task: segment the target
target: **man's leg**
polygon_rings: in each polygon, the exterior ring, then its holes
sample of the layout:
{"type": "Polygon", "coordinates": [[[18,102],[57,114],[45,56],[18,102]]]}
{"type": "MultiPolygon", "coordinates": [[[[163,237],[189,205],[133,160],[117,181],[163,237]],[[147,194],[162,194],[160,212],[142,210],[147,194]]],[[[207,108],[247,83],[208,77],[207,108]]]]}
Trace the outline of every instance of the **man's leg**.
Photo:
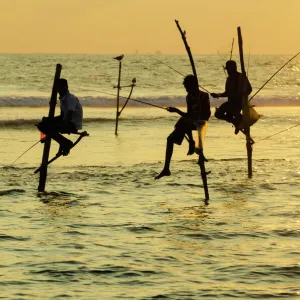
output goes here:
{"type": "Polygon", "coordinates": [[[192,130],[187,130],[186,135],[187,133],[189,145],[189,149],[187,155],[191,155],[194,154],[195,150],[195,140],[194,142],[193,137],[192,130]]]}
{"type": "Polygon", "coordinates": [[[189,143],[189,149],[187,155],[191,155],[194,153],[195,147],[195,143],[193,139],[192,129],[196,129],[194,124],[193,123],[192,119],[185,117],[181,117],[178,121],[175,126],[175,131],[172,133],[174,140],[173,142],[176,144],[181,145],[185,135],[187,135],[187,139],[189,143]]]}
{"type": "Polygon", "coordinates": [[[214,114],[217,119],[226,120],[224,121],[231,122],[232,120],[232,113],[230,116],[230,104],[227,102],[223,102],[225,103],[221,104],[219,108],[216,108],[215,114],[214,114]]]}
{"type": "Polygon", "coordinates": [[[59,154],[68,155],[73,145],[73,142],[70,140],[66,138],[62,135],[59,133],[57,133],[53,135],[52,134],[51,138],[56,141],[59,145],[58,155],[59,154]]]}
{"type": "Polygon", "coordinates": [[[170,168],[170,164],[173,152],[174,144],[173,138],[172,137],[172,133],[167,139],[166,151],[165,156],[165,160],[164,167],[160,174],[155,177],[155,179],[159,179],[165,176],[169,176],[171,175],[170,168]]]}
{"type": "Polygon", "coordinates": [[[54,140],[60,145],[58,153],[62,152],[64,154],[62,155],[67,155],[72,147],[73,146],[73,142],[61,135],[60,132],[65,133],[70,133],[71,124],[64,123],[58,118],[54,118],[53,121],[49,121],[49,118],[43,118],[41,122],[37,126],[39,130],[54,140]]]}
{"type": "Polygon", "coordinates": [[[238,128],[241,122],[242,122],[243,116],[241,113],[242,107],[239,105],[234,105],[232,108],[232,112],[233,118],[232,122],[235,127],[235,132],[233,133],[238,134],[239,132],[239,128],[238,128]]]}
{"type": "Polygon", "coordinates": [[[64,155],[68,155],[70,151],[70,150],[73,146],[73,142],[62,135],[63,133],[67,133],[69,134],[77,130],[73,127],[75,126],[70,122],[64,121],[62,122],[57,123],[57,130],[55,131],[58,133],[53,136],[54,141],[55,139],[59,144],[60,145],[58,153],[62,153],[64,155]]]}
{"type": "Polygon", "coordinates": [[[159,179],[162,177],[171,175],[170,168],[170,164],[173,152],[174,144],[181,145],[184,138],[186,131],[186,127],[185,120],[182,116],[177,122],[175,125],[175,128],[173,132],[168,136],[167,141],[165,158],[165,162],[164,167],[160,174],[159,175],[155,177],[155,179],[159,179]]]}

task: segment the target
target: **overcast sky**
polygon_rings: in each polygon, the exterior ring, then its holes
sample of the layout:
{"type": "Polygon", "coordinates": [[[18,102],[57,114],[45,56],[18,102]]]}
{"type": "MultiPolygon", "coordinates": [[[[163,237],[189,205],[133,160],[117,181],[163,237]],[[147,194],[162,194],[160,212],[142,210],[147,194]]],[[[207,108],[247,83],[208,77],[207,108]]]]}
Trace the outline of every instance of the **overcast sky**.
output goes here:
{"type": "MultiPolygon", "coordinates": [[[[241,26],[244,43],[244,50],[248,53],[251,49],[251,54],[292,54],[300,51],[300,0],[166,0],[25,0],[0,0],[0,25],[1,53],[83,53],[110,54],[151,53],[160,51],[164,54],[186,54],[184,46],[174,20],[178,19],[182,28],[187,31],[187,39],[193,54],[206,54],[229,53],[233,37],[237,42],[237,27],[241,26]]],[[[238,52],[236,41],[234,51],[238,52]]]]}

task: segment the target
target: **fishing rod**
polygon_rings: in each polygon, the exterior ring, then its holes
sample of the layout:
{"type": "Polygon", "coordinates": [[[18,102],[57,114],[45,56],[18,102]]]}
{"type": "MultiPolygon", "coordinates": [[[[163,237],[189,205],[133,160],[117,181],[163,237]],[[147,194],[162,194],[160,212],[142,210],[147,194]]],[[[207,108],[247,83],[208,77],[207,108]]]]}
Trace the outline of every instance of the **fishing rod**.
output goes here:
{"type": "MultiPolygon", "coordinates": [[[[232,60],[232,56],[234,43],[234,38],[233,38],[231,47],[230,56],[229,60],[232,60]]],[[[224,74],[226,79],[227,77],[227,75],[225,71],[226,67],[224,66],[223,67],[224,74]]]]}
{"type": "Polygon", "coordinates": [[[249,102],[257,95],[270,80],[281,70],[290,62],[300,54],[300,52],[299,52],[290,59],[281,67],[264,83],[252,97],[248,100],[249,102]]]}
{"type": "Polygon", "coordinates": [[[293,126],[288,128],[276,133],[266,137],[260,140],[256,141],[257,144],[259,142],[267,139],[274,136],[286,131],[287,131],[298,126],[300,126],[300,124],[297,124],[293,126]]]}
{"type": "MultiPolygon", "coordinates": [[[[164,62],[158,59],[153,57],[154,56],[151,56],[149,57],[163,64],[180,75],[184,77],[186,76],[182,73],[178,71],[164,62]]],[[[210,94],[210,92],[202,86],[198,84],[199,87],[206,91],[206,92],[210,94]]]]}
{"type": "MultiPolygon", "coordinates": [[[[133,101],[134,101],[148,105],[162,109],[167,110],[167,108],[153,104],[139,100],[131,98],[129,99],[133,101]]],[[[98,91],[100,93],[109,95],[113,96],[117,96],[111,93],[106,92],[98,91]]],[[[119,96],[121,98],[127,99],[127,97],[119,96]]]]}
{"type": "MultiPolygon", "coordinates": [[[[233,38],[231,47],[229,60],[232,60],[232,56],[234,43],[234,38],[233,38]]],[[[226,67],[224,66],[222,66],[223,68],[224,73],[225,77],[226,79],[227,77],[227,75],[225,69],[226,71],[226,67]]]]}
{"type": "Polygon", "coordinates": [[[250,59],[250,55],[251,47],[250,46],[248,57],[248,61],[247,70],[246,74],[248,78],[249,71],[250,59]]]}
{"type": "Polygon", "coordinates": [[[36,145],[40,142],[42,141],[40,140],[38,140],[38,141],[24,152],[14,161],[12,162],[10,166],[11,166],[25,154],[36,145]]]}
{"type": "Polygon", "coordinates": [[[233,37],[232,43],[230,55],[230,61],[232,59],[233,47],[234,43],[234,39],[233,37]]]}

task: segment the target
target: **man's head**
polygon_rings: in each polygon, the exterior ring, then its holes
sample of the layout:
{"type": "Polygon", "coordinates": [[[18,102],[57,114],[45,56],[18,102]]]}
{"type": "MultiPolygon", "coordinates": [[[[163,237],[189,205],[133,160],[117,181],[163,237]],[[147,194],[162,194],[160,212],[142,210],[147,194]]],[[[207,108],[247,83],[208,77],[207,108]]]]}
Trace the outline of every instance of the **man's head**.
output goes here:
{"type": "Polygon", "coordinates": [[[65,94],[68,90],[68,83],[66,79],[62,78],[60,78],[57,83],[57,90],[60,96],[64,96],[65,94]]]}
{"type": "Polygon", "coordinates": [[[197,90],[198,88],[197,80],[196,79],[194,75],[187,75],[184,79],[183,84],[186,89],[187,92],[191,92],[197,90]]]}
{"type": "Polygon", "coordinates": [[[237,67],[236,62],[232,60],[228,60],[226,63],[225,69],[227,70],[228,75],[234,75],[237,71],[237,67]]]}

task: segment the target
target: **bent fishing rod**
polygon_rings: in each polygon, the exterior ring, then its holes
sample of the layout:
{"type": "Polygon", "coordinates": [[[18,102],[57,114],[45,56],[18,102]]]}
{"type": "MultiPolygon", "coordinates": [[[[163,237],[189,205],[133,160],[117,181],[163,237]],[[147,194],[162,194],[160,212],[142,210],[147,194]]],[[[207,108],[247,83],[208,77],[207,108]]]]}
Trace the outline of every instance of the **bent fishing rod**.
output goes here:
{"type": "Polygon", "coordinates": [[[258,90],[248,101],[249,102],[258,94],[271,79],[280,71],[290,62],[300,54],[300,52],[299,52],[290,59],[281,67],[263,84],[258,90]]]}

